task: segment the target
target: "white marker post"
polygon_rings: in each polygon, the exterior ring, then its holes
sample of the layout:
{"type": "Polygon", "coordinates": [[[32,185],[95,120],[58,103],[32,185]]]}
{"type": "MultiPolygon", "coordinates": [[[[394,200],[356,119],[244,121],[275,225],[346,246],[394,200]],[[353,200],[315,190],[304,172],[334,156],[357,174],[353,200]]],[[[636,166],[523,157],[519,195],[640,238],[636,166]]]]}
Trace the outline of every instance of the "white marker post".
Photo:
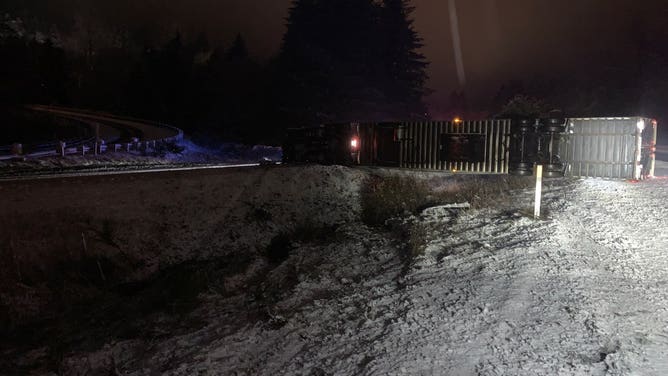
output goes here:
{"type": "Polygon", "coordinates": [[[542,165],[537,164],[534,169],[534,173],[536,177],[535,197],[534,214],[534,219],[539,219],[540,217],[541,196],[542,186],[542,165]]]}
{"type": "Polygon", "coordinates": [[[95,147],[94,154],[94,155],[98,155],[99,148],[100,142],[100,125],[99,123],[95,123],[95,142],[94,149],[95,147]]]}

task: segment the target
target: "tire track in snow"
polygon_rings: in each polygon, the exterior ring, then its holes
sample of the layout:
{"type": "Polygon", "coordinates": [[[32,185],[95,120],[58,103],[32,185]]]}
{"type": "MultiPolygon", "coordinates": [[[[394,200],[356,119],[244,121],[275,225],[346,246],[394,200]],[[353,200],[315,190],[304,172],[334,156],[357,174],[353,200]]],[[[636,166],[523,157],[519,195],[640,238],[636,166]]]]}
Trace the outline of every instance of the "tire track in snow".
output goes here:
{"type": "MultiPolygon", "coordinates": [[[[530,286],[536,277],[531,266],[537,254],[526,247],[544,236],[548,225],[542,222],[535,222],[511,212],[500,212],[489,218],[485,216],[491,213],[475,211],[464,216],[453,225],[450,232],[438,240],[443,251],[437,251],[435,261],[427,260],[409,275],[406,296],[412,309],[394,327],[391,346],[386,357],[377,361],[376,375],[387,369],[394,374],[489,374],[509,372],[516,373],[523,370],[504,361],[513,353],[515,357],[524,350],[529,358],[533,349],[526,346],[530,335],[519,335],[528,328],[518,328],[515,322],[518,314],[530,310],[537,295],[530,286]],[[511,301],[512,308],[508,309],[504,306],[511,301]],[[401,349],[413,349],[407,353],[401,349]]],[[[533,331],[531,335],[536,333],[536,325],[532,325],[533,331]]]]}
{"type": "Polygon", "coordinates": [[[645,374],[662,375],[668,373],[668,297],[666,292],[668,257],[665,252],[668,247],[668,240],[664,232],[656,230],[666,228],[666,219],[656,207],[661,207],[667,194],[665,185],[654,181],[634,185],[617,181],[590,180],[585,182],[575,193],[577,201],[586,203],[585,207],[573,205],[567,210],[567,215],[578,229],[581,241],[588,246],[589,263],[597,268],[595,278],[585,287],[589,297],[595,304],[592,308],[595,319],[593,324],[600,337],[607,343],[601,352],[609,374],[623,374],[641,371],[645,374]]]}

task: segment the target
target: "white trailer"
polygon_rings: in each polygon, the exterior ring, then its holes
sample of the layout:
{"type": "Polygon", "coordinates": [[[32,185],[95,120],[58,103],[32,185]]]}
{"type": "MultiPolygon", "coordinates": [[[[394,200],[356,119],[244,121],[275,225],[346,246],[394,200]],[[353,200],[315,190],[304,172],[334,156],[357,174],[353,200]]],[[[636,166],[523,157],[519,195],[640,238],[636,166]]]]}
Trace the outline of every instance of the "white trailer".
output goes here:
{"type": "Polygon", "coordinates": [[[654,175],[657,128],[656,120],[640,117],[619,117],[617,118],[576,118],[568,119],[565,134],[561,136],[560,154],[565,167],[565,175],[575,177],[592,177],[634,179],[642,179],[654,175]]]}

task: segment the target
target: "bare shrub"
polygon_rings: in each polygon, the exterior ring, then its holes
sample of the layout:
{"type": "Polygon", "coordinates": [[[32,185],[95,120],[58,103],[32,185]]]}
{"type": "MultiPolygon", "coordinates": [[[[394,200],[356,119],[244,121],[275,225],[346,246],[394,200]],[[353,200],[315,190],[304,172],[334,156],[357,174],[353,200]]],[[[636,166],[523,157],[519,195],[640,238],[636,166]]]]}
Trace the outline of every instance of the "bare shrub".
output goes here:
{"type": "Polygon", "coordinates": [[[525,177],[502,175],[484,177],[476,176],[461,178],[449,188],[434,193],[434,201],[442,204],[460,202],[468,202],[472,208],[478,209],[483,208],[497,208],[511,203],[514,196],[514,192],[528,188],[532,185],[533,177],[525,177]]]}
{"type": "Polygon", "coordinates": [[[420,223],[416,223],[411,226],[408,232],[408,248],[407,250],[409,254],[408,256],[412,259],[419,256],[424,254],[425,252],[428,241],[428,230],[425,226],[420,223]]]}
{"type": "Polygon", "coordinates": [[[393,176],[387,177],[372,177],[367,180],[364,185],[361,192],[362,218],[363,222],[370,225],[383,225],[387,219],[409,213],[415,213],[431,201],[431,190],[425,182],[414,178],[393,176]]]}
{"type": "Polygon", "coordinates": [[[445,189],[434,189],[427,181],[412,177],[401,177],[397,176],[381,177],[375,176],[368,179],[363,186],[361,193],[362,221],[370,225],[383,225],[387,219],[417,213],[426,207],[436,205],[468,202],[472,208],[478,208],[498,207],[511,202],[515,191],[525,189],[531,186],[532,178],[503,175],[487,176],[466,175],[467,176],[449,176],[444,178],[448,180],[445,189]]]}
{"type": "Polygon", "coordinates": [[[336,226],[324,226],[309,222],[305,222],[297,225],[291,230],[282,232],[273,237],[265,251],[265,255],[271,264],[279,264],[286,260],[290,255],[292,251],[296,248],[296,243],[309,242],[324,242],[331,238],[336,232],[336,226]]]}
{"type": "Polygon", "coordinates": [[[251,222],[265,223],[271,221],[273,217],[271,212],[264,208],[257,206],[253,205],[248,214],[248,220],[251,222]]]}
{"type": "Polygon", "coordinates": [[[401,255],[407,269],[416,257],[424,254],[429,242],[430,226],[417,218],[404,218],[412,214],[417,214],[426,207],[457,203],[468,203],[470,207],[475,209],[490,208],[499,208],[516,204],[517,191],[529,188],[533,181],[533,177],[520,177],[504,175],[485,176],[467,175],[449,176],[428,180],[412,177],[372,177],[367,180],[361,192],[362,221],[370,226],[385,225],[405,243],[401,255]]]}
{"type": "Polygon", "coordinates": [[[286,260],[290,255],[294,247],[290,234],[284,232],[277,235],[271,239],[270,243],[266,249],[266,256],[270,263],[275,264],[279,264],[286,260]]]}

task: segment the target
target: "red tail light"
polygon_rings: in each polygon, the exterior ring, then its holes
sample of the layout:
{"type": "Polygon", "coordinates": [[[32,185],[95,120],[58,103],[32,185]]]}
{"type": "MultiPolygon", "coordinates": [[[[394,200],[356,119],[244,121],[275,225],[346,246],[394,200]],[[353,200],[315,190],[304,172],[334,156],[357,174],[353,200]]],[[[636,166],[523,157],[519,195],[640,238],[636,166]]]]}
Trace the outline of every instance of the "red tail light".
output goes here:
{"type": "Polygon", "coordinates": [[[358,150],[360,145],[359,139],[357,137],[353,137],[352,139],[351,137],[350,144],[351,150],[358,150]]]}

